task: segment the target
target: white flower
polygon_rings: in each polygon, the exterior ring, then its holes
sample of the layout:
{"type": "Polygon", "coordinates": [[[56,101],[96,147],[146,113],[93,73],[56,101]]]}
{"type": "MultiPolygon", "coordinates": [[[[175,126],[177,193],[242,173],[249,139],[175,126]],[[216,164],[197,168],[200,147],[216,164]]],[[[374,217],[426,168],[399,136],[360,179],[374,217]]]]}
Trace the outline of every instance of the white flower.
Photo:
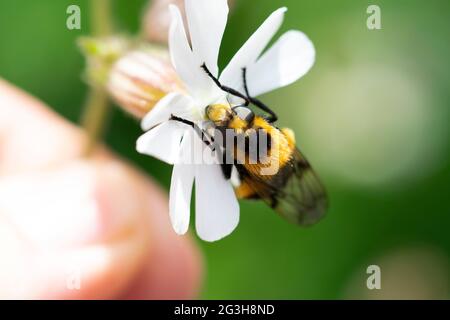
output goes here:
{"type": "MultiPolygon", "coordinates": [[[[220,166],[216,164],[188,164],[179,160],[191,152],[203,152],[197,149],[192,150],[192,139],[199,139],[192,129],[185,125],[169,120],[172,114],[199,124],[205,120],[204,110],[208,105],[226,101],[227,95],[218,88],[200,67],[204,62],[215,77],[220,74],[217,65],[220,45],[227,21],[228,7],[226,0],[186,0],[185,5],[190,37],[189,43],[179,9],[175,6],[169,7],[172,19],[169,35],[169,45],[172,62],[187,90],[186,94],[170,93],[158,103],[155,107],[142,121],[142,128],[149,131],[139,138],[136,149],[141,153],[153,156],[174,166],[170,191],[170,219],[177,234],[185,234],[188,229],[190,217],[190,202],[194,180],[196,188],[196,229],[200,238],[207,241],[216,241],[230,234],[236,227],[239,221],[239,206],[231,183],[224,179],[220,166]]],[[[260,56],[282,23],[287,8],[280,8],[270,15],[266,20],[237,53],[219,77],[222,84],[243,92],[242,68],[246,67],[250,94],[257,96],[292,83],[308,72],[314,63],[315,51],[311,41],[300,31],[288,31],[266,52],[260,56]]]]}

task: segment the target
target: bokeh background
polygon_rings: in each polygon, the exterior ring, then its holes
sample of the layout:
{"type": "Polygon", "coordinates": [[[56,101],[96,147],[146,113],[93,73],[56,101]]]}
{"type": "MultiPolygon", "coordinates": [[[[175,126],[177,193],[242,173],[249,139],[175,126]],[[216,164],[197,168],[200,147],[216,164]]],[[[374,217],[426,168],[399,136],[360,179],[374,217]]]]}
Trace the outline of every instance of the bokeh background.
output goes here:
{"type": "MultiPolygon", "coordinates": [[[[449,192],[450,170],[449,130],[450,108],[450,75],[449,68],[450,46],[450,2],[446,0],[352,1],[314,0],[237,0],[223,43],[221,61],[222,67],[246,39],[273,10],[284,5],[289,8],[282,32],[293,28],[303,30],[314,42],[317,52],[317,63],[308,75],[296,84],[263,97],[280,115],[280,125],[294,128],[301,148],[322,176],[331,197],[331,207],[327,218],[312,228],[300,229],[283,221],[262,203],[241,202],[241,224],[232,235],[216,244],[198,242],[204,252],[207,272],[201,297],[209,299],[246,298],[255,299],[450,298],[450,196],[449,192]],[[371,264],[380,265],[382,274],[382,290],[372,292],[366,288],[366,268],[371,264]],[[382,13],[382,30],[368,30],[366,9],[371,4],[379,5],[382,13]]],[[[0,76],[36,95],[65,117],[75,122],[79,121],[87,90],[81,76],[85,62],[75,45],[76,37],[89,34],[89,1],[47,0],[5,0],[0,2],[0,76]],[[82,11],[82,31],[69,31],[66,27],[66,9],[71,4],[78,4],[82,11]]],[[[171,167],[155,160],[135,152],[135,140],[141,133],[137,122],[117,108],[112,108],[105,140],[110,147],[149,173],[167,189],[170,182],[171,167]]],[[[117,27],[130,34],[138,33],[145,0],[117,1],[113,4],[117,27]]]]}

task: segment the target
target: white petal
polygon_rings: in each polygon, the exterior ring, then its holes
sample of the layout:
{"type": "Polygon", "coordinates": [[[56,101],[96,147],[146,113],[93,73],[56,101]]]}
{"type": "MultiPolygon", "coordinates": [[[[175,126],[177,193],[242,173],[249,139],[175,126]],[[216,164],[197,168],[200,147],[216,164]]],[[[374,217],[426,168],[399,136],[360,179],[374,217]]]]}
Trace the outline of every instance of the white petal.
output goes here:
{"type": "Polygon", "coordinates": [[[202,240],[213,242],[221,239],[227,236],[237,227],[239,220],[239,205],[232,186],[230,182],[224,179],[220,166],[216,164],[211,165],[196,165],[196,172],[195,182],[196,190],[196,229],[199,236],[202,240]]]}
{"type": "Polygon", "coordinates": [[[178,74],[183,81],[189,92],[195,99],[206,106],[220,91],[215,85],[213,81],[209,78],[201,67],[204,61],[199,57],[193,54],[188,42],[181,14],[177,6],[170,5],[171,19],[171,25],[169,33],[169,44],[172,63],[178,74]]]}
{"type": "Polygon", "coordinates": [[[255,64],[249,67],[248,72],[248,84],[250,95],[257,96],[288,85],[296,81],[307,73],[313,65],[315,60],[315,50],[313,45],[309,38],[303,33],[299,31],[289,31],[282,36],[255,64]]]}
{"type": "Polygon", "coordinates": [[[283,21],[284,15],[287,9],[285,8],[280,8],[270,15],[266,20],[248,40],[232,59],[221,75],[220,79],[222,83],[235,89],[241,91],[243,87],[242,74],[242,68],[247,67],[255,63],[258,58],[261,54],[280,27],[283,21]]]}
{"type": "Polygon", "coordinates": [[[173,169],[170,190],[170,195],[169,210],[171,222],[174,229],[177,234],[182,235],[188,232],[190,216],[190,205],[193,185],[195,172],[195,168],[193,165],[175,164],[173,169]]]}
{"type": "Polygon", "coordinates": [[[231,174],[230,181],[233,186],[235,188],[241,185],[242,181],[241,182],[241,178],[237,169],[236,166],[233,166],[231,174]]]}
{"type": "Polygon", "coordinates": [[[146,131],[161,123],[169,120],[172,114],[185,119],[192,120],[193,112],[193,101],[187,96],[177,93],[170,93],[158,102],[155,106],[144,118],[141,123],[142,129],[146,131]]]}
{"type": "Polygon", "coordinates": [[[218,59],[220,46],[225,29],[229,12],[227,0],[186,0],[185,5],[193,52],[198,57],[205,62],[211,72],[216,76],[218,75],[218,67],[217,63],[218,59]]]}
{"type": "Polygon", "coordinates": [[[180,143],[183,136],[187,129],[178,123],[173,121],[168,121],[158,126],[144,134],[137,140],[137,150],[139,153],[149,155],[154,157],[169,164],[173,164],[178,161],[180,152],[180,143]]]}
{"type": "MultiPolygon", "coordinates": [[[[174,166],[172,173],[172,181],[170,185],[170,197],[169,206],[170,220],[175,231],[177,233],[181,235],[186,233],[189,228],[189,222],[191,203],[192,188],[194,183],[195,169],[194,165],[186,163],[179,163],[174,166]]],[[[191,147],[191,133],[187,132],[183,138],[181,149],[181,153],[189,152],[191,147]]]]}

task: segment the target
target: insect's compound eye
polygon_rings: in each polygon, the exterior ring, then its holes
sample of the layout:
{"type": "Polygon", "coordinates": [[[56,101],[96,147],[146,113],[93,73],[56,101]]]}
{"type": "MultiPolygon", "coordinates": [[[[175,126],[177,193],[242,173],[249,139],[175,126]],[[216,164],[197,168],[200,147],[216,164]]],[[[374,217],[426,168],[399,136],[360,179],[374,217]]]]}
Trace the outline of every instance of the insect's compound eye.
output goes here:
{"type": "Polygon", "coordinates": [[[243,106],[237,106],[239,107],[234,107],[233,110],[238,117],[243,120],[249,123],[253,122],[255,115],[253,111],[247,107],[243,106]]]}

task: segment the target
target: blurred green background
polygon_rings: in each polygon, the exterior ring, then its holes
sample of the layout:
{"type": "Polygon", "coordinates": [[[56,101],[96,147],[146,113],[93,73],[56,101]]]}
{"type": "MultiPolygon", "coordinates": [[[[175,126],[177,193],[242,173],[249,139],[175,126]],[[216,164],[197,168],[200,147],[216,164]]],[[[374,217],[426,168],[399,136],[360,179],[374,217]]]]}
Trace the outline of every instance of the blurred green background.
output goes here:
{"type": "MultiPolygon", "coordinates": [[[[246,39],[273,10],[284,5],[289,8],[282,30],[301,29],[313,40],[317,51],[316,65],[309,74],[296,84],[263,97],[280,115],[280,125],[294,127],[301,148],[322,176],[332,198],[328,218],[310,229],[300,229],[283,221],[262,203],[241,202],[241,224],[232,235],[216,244],[198,242],[204,252],[207,272],[201,297],[209,299],[245,298],[258,299],[431,298],[449,298],[450,214],[449,188],[450,174],[449,123],[450,89],[449,59],[450,55],[450,2],[446,0],[352,1],[314,0],[239,0],[230,19],[222,48],[221,63],[222,67],[246,39]],[[369,291],[366,287],[366,268],[371,264],[380,265],[382,273],[382,291],[369,291]],[[366,8],[371,4],[380,5],[382,15],[382,30],[368,30],[366,8]]],[[[89,34],[89,1],[47,0],[2,0],[0,4],[0,76],[34,94],[74,123],[79,120],[87,89],[81,78],[84,62],[75,44],[77,37],[89,34]],[[66,9],[71,4],[78,4],[82,11],[82,31],[66,30],[66,9]]],[[[109,146],[144,169],[167,188],[170,182],[171,168],[153,159],[139,155],[135,150],[135,140],[141,133],[138,123],[115,107],[111,114],[106,140],[109,146]]],[[[117,26],[131,34],[138,33],[144,0],[113,1],[117,26]]]]}

